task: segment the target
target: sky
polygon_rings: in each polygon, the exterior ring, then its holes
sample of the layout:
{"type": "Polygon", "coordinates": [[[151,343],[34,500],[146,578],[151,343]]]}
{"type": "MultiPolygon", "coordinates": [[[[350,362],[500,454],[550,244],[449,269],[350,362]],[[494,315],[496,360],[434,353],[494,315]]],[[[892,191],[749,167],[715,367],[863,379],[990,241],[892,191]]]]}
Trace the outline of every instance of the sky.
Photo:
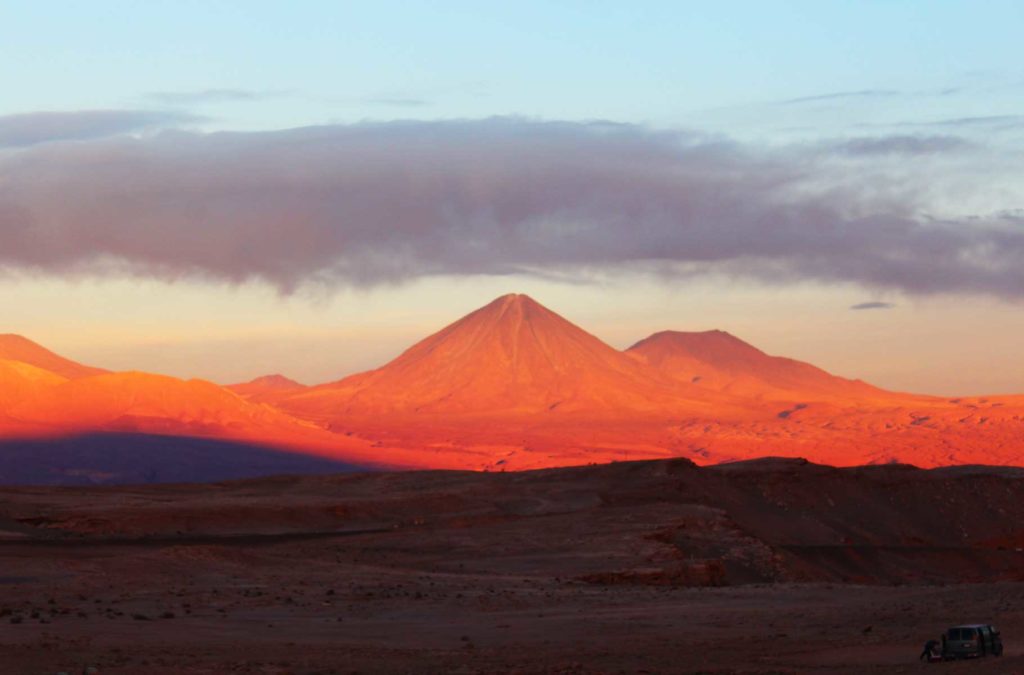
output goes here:
{"type": "Polygon", "coordinates": [[[512,5],[460,2],[96,2],[4,2],[0,11],[0,332],[17,332],[88,364],[234,382],[277,371],[312,384],[383,364],[418,339],[505,292],[524,292],[622,349],[654,331],[724,329],[762,348],[889,388],[951,395],[1024,393],[1024,68],[1019,54],[1024,8],[1019,2],[523,2],[512,5]]]}

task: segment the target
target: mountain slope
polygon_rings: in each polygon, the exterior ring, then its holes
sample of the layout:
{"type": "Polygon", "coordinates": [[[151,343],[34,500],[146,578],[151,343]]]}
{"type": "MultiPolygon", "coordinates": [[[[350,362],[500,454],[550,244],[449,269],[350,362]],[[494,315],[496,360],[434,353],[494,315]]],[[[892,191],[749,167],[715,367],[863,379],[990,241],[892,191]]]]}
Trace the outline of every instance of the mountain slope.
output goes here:
{"type": "Polygon", "coordinates": [[[838,377],[810,364],[787,358],[771,356],[726,332],[715,330],[703,332],[662,331],[634,344],[625,352],[660,371],[679,379],[699,386],[746,396],[767,397],[783,395],[811,400],[826,398],[859,398],[885,396],[886,392],[860,381],[838,377]]]}
{"type": "MultiPolygon", "coordinates": [[[[200,442],[204,439],[238,442],[263,450],[250,456],[267,458],[274,453],[298,453],[370,468],[379,467],[426,467],[419,454],[383,447],[378,443],[332,433],[311,422],[298,419],[270,405],[252,402],[218,385],[200,380],[187,380],[138,372],[106,374],[56,383],[0,411],[0,439],[7,438],[11,443],[38,442],[34,447],[57,452],[41,465],[51,460],[62,466],[74,458],[75,448],[94,453],[97,444],[91,441],[79,443],[72,439],[114,438],[110,434],[138,438],[156,435],[170,439],[159,447],[173,447],[177,441],[182,452],[177,461],[188,462],[194,447],[230,447],[200,442]]],[[[114,475],[126,471],[125,449],[131,447],[130,438],[118,444],[118,451],[104,455],[112,464],[106,468],[114,475]]],[[[204,477],[200,467],[189,473],[186,467],[174,472],[166,461],[162,474],[190,475],[192,480],[211,480],[216,472],[204,477]]],[[[208,457],[200,465],[220,471],[225,463],[208,457]]],[[[88,459],[94,470],[102,473],[101,462],[94,456],[88,459]]],[[[263,466],[307,466],[285,462],[263,462],[263,466]]],[[[149,442],[140,452],[156,446],[149,442]]],[[[0,457],[0,463],[10,460],[0,457]]]]}
{"type": "Polygon", "coordinates": [[[268,407],[249,403],[240,397],[212,383],[199,380],[182,380],[172,377],[135,372],[105,374],[92,377],[66,381],[9,410],[10,417],[63,429],[88,430],[126,428],[136,431],[198,432],[203,430],[236,432],[246,435],[259,429],[294,423],[280,412],[268,407]]]}
{"type": "Polygon", "coordinates": [[[0,338],[0,360],[19,361],[56,374],[69,379],[81,378],[108,372],[102,369],[83,365],[62,357],[22,336],[13,334],[2,334],[0,338]]]}
{"type": "Polygon", "coordinates": [[[0,412],[4,412],[10,408],[32,399],[45,390],[67,381],[65,377],[20,361],[6,360],[0,360],[0,412]]]}
{"type": "Polygon", "coordinates": [[[272,403],[284,397],[307,388],[306,386],[279,374],[274,374],[259,377],[248,382],[230,385],[224,387],[250,401],[272,403]]]}
{"type": "Polygon", "coordinates": [[[1024,461],[1024,406],[1019,398],[948,399],[888,392],[859,381],[842,379],[804,362],[770,356],[726,333],[660,332],[620,353],[527,297],[513,294],[498,299],[420,342],[382,368],[286,396],[279,405],[294,415],[318,421],[336,432],[420,454],[425,466],[518,469],[682,455],[703,464],[772,455],[799,456],[839,465],[901,461],[926,466],[962,463],[1014,464],[1024,461]]]}
{"type": "Polygon", "coordinates": [[[522,469],[681,456],[705,464],[771,455],[800,456],[835,465],[899,462],[928,466],[971,463],[1024,464],[1024,397],[980,397],[949,399],[893,393],[831,375],[809,364],[768,355],[726,333],[659,332],[622,353],[524,295],[502,297],[429,336],[383,367],[308,389],[278,375],[227,388],[210,383],[139,373],[106,373],[70,362],[22,338],[5,336],[0,345],[22,359],[0,359],[0,438],[48,439],[105,433],[152,434],[182,439],[222,439],[329,457],[364,466],[478,469],[522,469]],[[69,377],[22,360],[29,359],[68,372],[69,377]]]}
{"type": "Polygon", "coordinates": [[[420,342],[383,367],[296,394],[280,402],[283,408],[302,415],[325,418],[384,413],[431,415],[544,415],[601,411],[602,415],[660,414],[678,404],[705,407],[710,403],[689,385],[679,383],[616,350],[524,295],[505,295],[420,342]]]}

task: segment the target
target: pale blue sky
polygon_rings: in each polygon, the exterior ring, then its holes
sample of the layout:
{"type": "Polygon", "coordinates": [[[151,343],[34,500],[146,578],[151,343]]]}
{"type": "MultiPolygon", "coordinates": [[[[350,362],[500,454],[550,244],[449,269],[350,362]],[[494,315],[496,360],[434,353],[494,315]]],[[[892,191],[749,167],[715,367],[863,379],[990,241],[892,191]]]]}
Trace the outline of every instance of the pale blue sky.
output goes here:
{"type": "Polygon", "coordinates": [[[827,131],[839,123],[920,121],[1019,112],[1024,83],[1021,49],[1024,3],[1012,1],[962,2],[936,1],[624,2],[213,2],[34,1],[0,4],[0,114],[45,110],[182,107],[212,118],[207,128],[275,128],[365,119],[474,117],[517,114],[554,119],[606,119],[669,126],[725,126],[741,133],[765,119],[764,104],[848,92],[870,92],[863,95],[803,102],[767,112],[775,131],[816,125],[827,111],[827,131]],[[212,90],[234,92],[240,100],[158,97],[154,93],[191,94],[212,90]]]}

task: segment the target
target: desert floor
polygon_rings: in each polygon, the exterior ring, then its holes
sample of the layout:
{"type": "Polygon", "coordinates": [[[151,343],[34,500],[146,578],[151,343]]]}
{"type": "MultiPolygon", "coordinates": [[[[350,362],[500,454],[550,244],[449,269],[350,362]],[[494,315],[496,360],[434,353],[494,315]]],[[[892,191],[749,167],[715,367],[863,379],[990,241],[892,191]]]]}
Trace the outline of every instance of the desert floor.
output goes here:
{"type": "MultiPolygon", "coordinates": [[[[0,493],[0,672],[20,675],[82,672],[86,665],[117,674],[321,673],[1024,673],[1024,583],[1012,580],[972,583],[835,580],[834,562],[819,568],[776,553],[772,580],[745,579],[758,564],[748,551],[783,545],[737,539],[737,522],[723,529],[722,514],[701,503],[715,495],[665,501],[641,486],[716,483],[715,494],[737,484],[685,466],[654,462],[620,468],[568,470],[506,477],[443,472],[255,481],[197,486],[83,489],[8,489],[0,493]],[[916,662],[923,642],[951,624],[991,620],[1003,630],[1007,655],[971,662],[926,665],[916,662]],[[745,559],[747,567],[726,564],[724,576],[706,576],[714,531],[719,559],[745,559]],[[683,541],[664,537],[666,523],[700,531],[683,541]]],[[[799,478],[803,469],[755,470],[741,480],[749,494],[799,478]]],[[[971,560],[971,546],[942,554],[971,560]]],[[[854,546],[846,553],[853,558],[878,554],[854,546]]],[[[944,557],[925,551],[926,565],[944,557]]],[[[820,522],[807,530],[822,537],[820,522]]]]}

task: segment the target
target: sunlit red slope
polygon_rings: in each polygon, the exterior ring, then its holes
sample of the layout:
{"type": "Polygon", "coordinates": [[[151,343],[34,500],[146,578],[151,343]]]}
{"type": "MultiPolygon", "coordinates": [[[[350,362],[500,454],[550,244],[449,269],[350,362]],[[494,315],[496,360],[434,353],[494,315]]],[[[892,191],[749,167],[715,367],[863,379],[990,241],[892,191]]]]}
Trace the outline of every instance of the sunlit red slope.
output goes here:
{"type": "MultiPolygon", "coordinates": [[[[65,368],[65,372],[99,373],[71,379],[22,361],[0,360],[0,484],[60,485],[211,481],[272,474],[336,472],[390,464],[376,459],[380,451],[354,439],[338,439],[312,424],[300,422],[271,407],[249,404],[236,395],[213,384],[138,373],[108,373],[99,369],[65,368]],[[339,462],[339,451],[358,460],[339,462]]],[[[41,349],[22,349],[18,355],[26,358],[49,353],[41,349]]],[[[69,363],[53,354],[48,363],[65,366],[69,363]]]]}
{"type": "Polygon", "coordinates": [[[27,428],[25,424],[9,415],[10,409],[40,395],[47,390],[65,382],[70,377],[82,377],[105,371],[87,367],[63,358],[27,339],[17,335],[0,335],[0,437],[21,432],[27,428]],[[47,366],[61,372],[48,370],[47,366]]]}
{"type": "Polygon", "coordinates": [[[710,463],[766,456],[801,456],[823,464],[848,465],[897,461],[926,466],[979,463],[1024,465],[1024,397],[945,398],[894,393],[832,375],[806,363],[768,355],[725,333],[659,332],[622,353],[524,295],[503,296],[418,343],[381,368],[316,387],[305,387],[276,375],[226,389],[208,382],[137,373],[109,373],[70,362],[23,339],[4,339],[5,354],[22,358],[0,358],[0,434],[64,434],[116,431],[245,440],[365,464],[428,468],[519,469],[677,456],[710,463]]]}
{"type": "Polygon", "coordinates": [[[662,372],[698,387],[755,398],[844,399],[889,398],[891,394],[858,380],[850,380],[833,375],[810,364],[784,357],[770,356],[725,331],[713,330],[701,332],[662,331],[636,343],[625,352],[662,372]]]}
{"type": "Polygon", "coordinates": [[[662,332],[621,353],[525,296],[509,295],[498,299],[421,342],[384,367],[285,397],[279,404],[293,414],[323,423],[336,432],[421,451],[430,466],[474,468],[521,468],[682,455],[706,464],[768,455],[801,456],[838,465],[901,461],[927,466],[956,463],[1021,463],[1024,459],[1024,401],[1014,398],[955,400],[887,392],[862,382],[837,377],[806,363],[768,355],[724,332],[690,333],[662,332]]]}
{"type": "Polygon", "coordinates": [[[315,427],[298,421],[271,407],[249,403],[239,396],[217,385],[199,380],[186,381],[171,377],[138,372],[114,373],[70,361],[21,336],[4,334],[0,339],[0,407],[10,420],[44,429],[66,432],[121,430],[248,437],[266,435],[271,438],[280,438],[315,427]]]}
{"type": "MultiPolygon", "coordinates": [[[[11,335],[0,341],[4,354],[26,360],[0,359],[0,443],[16,440],[83,437],[99,433],[154,434],[182,439],[183,449],[195,438],[240,441],[276,449],[356,462],[368,466],[414,466],[412,461],[403,462],[400,451],[393,457],[382,457],[382,449],[362,440],[334,435],[313,423],[293,417],[275,407],[248,400],[220,386],[201,380],[186,380],[139,372],[114,373],[72,362],[20,336],[11,335]],[[57,368],[59,374],[34,364],[57,368]]],[[[61,452],[67,454],[66,442],[61,452]]]]}
{"type": "Polygon", "coordinates": [[[105,373],[105,374],[63,382],[43,390],[6,410],[7,416],[24,428],[31,427],[37,436],[79,434],[103,432],[159,434],[170,436],[210,438],[253,442],[285,450],[380,465],[401,466],[414,464],[401,461],[401,457],[382,457],[380,450],[362,441],[331,434],[316,424],[295,418],[272,406],[250,402],[225,388],[203,380],[182,380],[171,377],[138,372],[105,373]]]}
{"type": "Polygon", "coordinates": [[[619,417],[669,414],[681,405],[707,408],[716,398],[675,380],[611,347],[524,295],[505,295],[420,342],[381,368],[297,393],[282,402],[282,407],[305,416],[329,419],[382,414],[415,415],[426,418],[437,416],[528,416],[536,418],[583,413],[619,417]]]}
{"type": "Polygon", "coordinates": [[[11,408],[34,398],[46,390],[67,381],[67,378],[57,374],[20,361],[8,360],[0,360],[0,414],[4,413],[11,408]]]}
{"type": "Polygon", "coordinates": [[[303,391],[280,401],[280,406],[294,415],[317,421],[340,433],[369,439],[394,447],[420,451],[426,465],[451,468],[526,467],[609,461],[645,452],[647,456],[668,456],[673,450],[663,444],[665,428],[683,411],[704,416],[745,417],[752,414],[745,401],[698,389],[678,381],[613,348],[524,295],[505,295],[423,340],[382,368],[303,391]]]}
{"type": "Polygon", "coordinates": [[[60,356],[32,341],[22,336],[13,334],[1,334],[0,339],[0,360],[14,361],[24,363],[61,376],[68,379],[74,379],[108,372],[102,369],[83,365],[60,356]]]}
{"type": "Polygon", "coordinates": [[[697,386],[757,401],[776,410],[773,421],[685,418],[671,433],[707,461],[741,460],[766,454],[806,456],[822,462],[843,465],[898,461],[927,466],[962,463],[1017,464],[1024,462],[1024,401],[1020,397],[946,398],[889,392],[859,381],[837,377],[807,363],[768,355],[721,330],[696,333],[664,331],[637,343],[627,351],[651,366],[697,386]]]}
{"type": "Polygon", "coordinates": [[[307,387],[291,379],[279,374],[273,374],[260,377],[244,383],[229,385],[226,388],[248,400],[259,402],[272,403],[307,388],[307,387]]]}
{"type": "Polygon", "coordinates": [[[269,407],[252,405],[221,387],[201,380],[184,381],[171,377],[135,372],[105,374],[66,382],[11,409],[10,414],[18,418],[60,428],[89,429],[124,428],[149,431],[163,429],[183,432],[209,430],[231,430],[246,431],[270,424],[284,416],[269,407]]]}

